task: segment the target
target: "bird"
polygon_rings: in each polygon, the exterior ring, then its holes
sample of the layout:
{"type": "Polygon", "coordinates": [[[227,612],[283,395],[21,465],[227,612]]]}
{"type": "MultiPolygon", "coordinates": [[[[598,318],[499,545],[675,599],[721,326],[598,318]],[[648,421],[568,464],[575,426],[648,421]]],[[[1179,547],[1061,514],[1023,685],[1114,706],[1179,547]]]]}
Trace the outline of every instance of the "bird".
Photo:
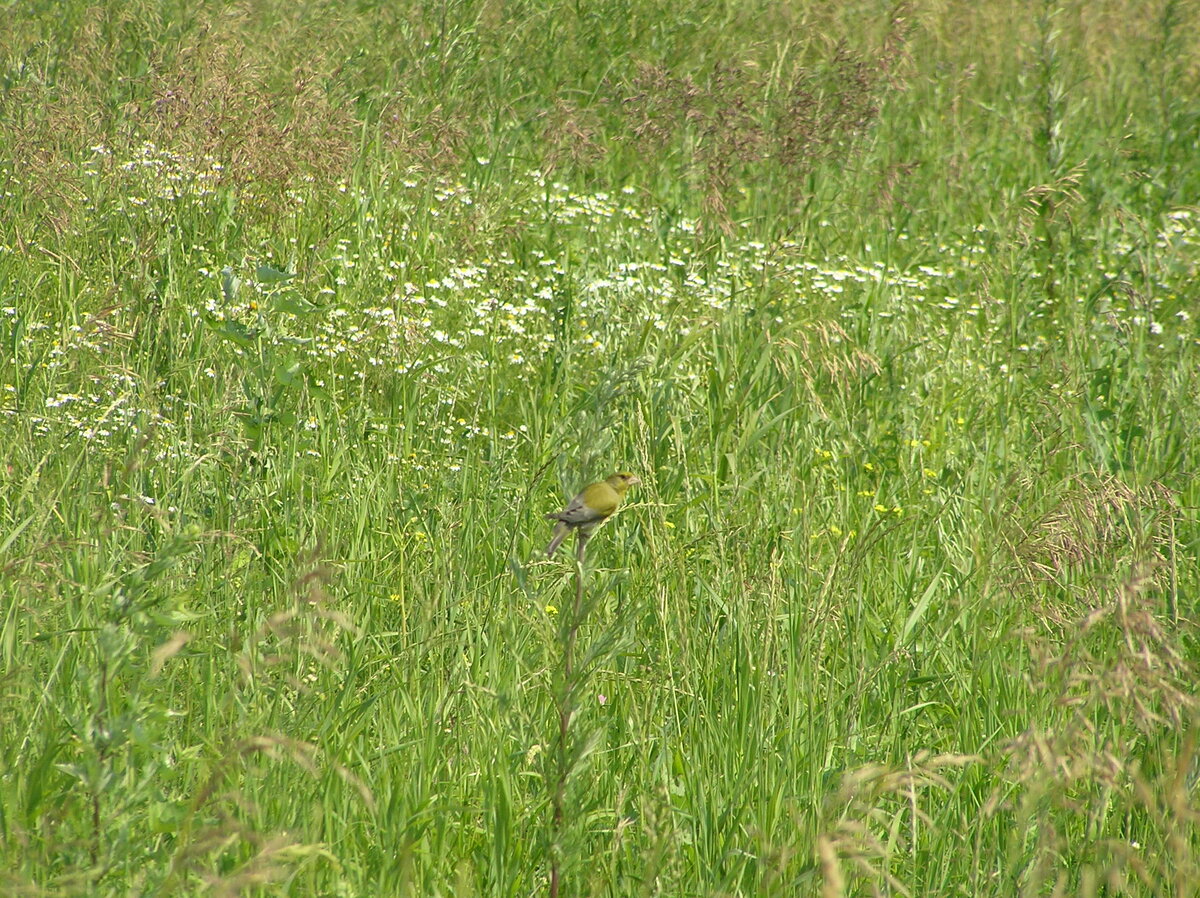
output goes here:
{"type": "Polygon", "coordinates": [[[546,515],[546,519],[557,523],[546,551],[547,557],[551,557],[572,530],[577,530],[580,535],[581,547],[591,535],[592,531],[617,510],[629,487],[640,483],[640,479],[630,472],[618,472],[601,481],[590,484],[581,491],[559,512],[546,515]]]}

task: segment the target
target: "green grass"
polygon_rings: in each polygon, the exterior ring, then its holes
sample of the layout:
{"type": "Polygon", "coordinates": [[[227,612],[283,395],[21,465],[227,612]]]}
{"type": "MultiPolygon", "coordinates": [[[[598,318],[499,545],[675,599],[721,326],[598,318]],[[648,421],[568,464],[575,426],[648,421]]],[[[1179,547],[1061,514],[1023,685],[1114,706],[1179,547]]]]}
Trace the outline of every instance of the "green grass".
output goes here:
{"type": "Polygon", "coordinates": [[[664,4],[188,4],[10,4],[0,20],[0,442],[0,892],[16,895],[527,895],[548,893],[553,868],[566,895],[1192,896],[1200,877],[1197,735],[1200,373],[1200,74],[1191,55],[1200,22],[1193,4],[664,4]],[[617,470],[640,474],[629,504],[590,541],[586,597],[577,612],[573,566],[543,559],[550,511],[582,484],[617,470]]]}

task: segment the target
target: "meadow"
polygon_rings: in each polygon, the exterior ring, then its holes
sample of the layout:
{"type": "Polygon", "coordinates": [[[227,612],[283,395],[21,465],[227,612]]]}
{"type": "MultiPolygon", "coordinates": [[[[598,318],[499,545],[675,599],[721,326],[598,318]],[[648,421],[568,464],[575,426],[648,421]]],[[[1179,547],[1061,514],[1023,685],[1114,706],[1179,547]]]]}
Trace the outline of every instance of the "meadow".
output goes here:
{"type": "Polygon", "coordinates": [[[44,0],[0,4],[0,894],[15,896],[1192,896],[1200,893],[1200,520],[1200,6],[1183,0],[823,2],[427,0],[423,2],[44,0]],[[590,540],[581,597],[570,552],[545,559],[549,513],[584,484],[623,469],[642,478],[623,509],[590,540]]]}

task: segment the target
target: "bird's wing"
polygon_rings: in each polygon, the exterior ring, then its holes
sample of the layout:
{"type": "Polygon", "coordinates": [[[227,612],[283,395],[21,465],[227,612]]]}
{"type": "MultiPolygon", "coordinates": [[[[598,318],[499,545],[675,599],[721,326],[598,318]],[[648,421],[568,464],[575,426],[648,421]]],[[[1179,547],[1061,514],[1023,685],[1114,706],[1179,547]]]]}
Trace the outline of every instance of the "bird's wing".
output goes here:
{"type": "Polygon", "coordinates": [[[571,525],[579,525],[603,519],[606,515],[588,505],[582,493],[574,498],[563,510],[553,517],[558,520],[571,525]]]}

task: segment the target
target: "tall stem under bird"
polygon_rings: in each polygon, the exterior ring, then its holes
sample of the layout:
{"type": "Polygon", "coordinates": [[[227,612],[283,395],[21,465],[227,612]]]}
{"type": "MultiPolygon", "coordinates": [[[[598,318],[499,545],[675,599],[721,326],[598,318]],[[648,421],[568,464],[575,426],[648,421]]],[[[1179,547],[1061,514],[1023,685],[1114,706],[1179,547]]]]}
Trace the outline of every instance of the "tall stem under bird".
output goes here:
{"type": "Polygon", "coordinates": [[[576,552],[576,591],[571,616],[567,622],[563,650],[563,677],[559,699],[559,730],[556,751],[557,776],[552,802],[552,828],[550,852],[550,875],[549,892],[550,898],[558,898],[561,882],[559,859],[559,844],[563,828],[566,783],[569,775],[567,749],[567,744],[574,699],[574,651],[583,611],[585,568],[585,555],[588,535],[579,530],[576,552]]]}

